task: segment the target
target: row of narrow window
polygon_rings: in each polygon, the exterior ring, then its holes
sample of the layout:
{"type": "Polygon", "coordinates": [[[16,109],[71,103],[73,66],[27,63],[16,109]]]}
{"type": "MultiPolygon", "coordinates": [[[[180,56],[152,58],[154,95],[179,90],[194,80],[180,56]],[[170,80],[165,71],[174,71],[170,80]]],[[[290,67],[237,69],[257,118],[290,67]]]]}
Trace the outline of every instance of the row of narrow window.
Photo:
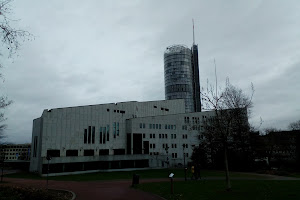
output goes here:
{"type": "MultiPolygon", "coordinates": [[[[162,129],[162,125],[160,124],[149,124],[149,129],[162,129]]],[[[165,129],[177,130],[176,129],[176,125],[165,124],[165,129]]],[[[141,129],[145,129],[146,128],[145,123],[140,123],[140,127],[141,129]]]]}
{"type": "MultiPolygon", "coordinates": [[[[95,126],[89,126],[88,129],[84,129],[84,144],[94,144],[95,142],[95,126]]],[[[108,125],[105,127],[100,127],[99,132],[99,143],[101,144],[105,144],[107,140],[108,142],[110,139],[110,126],[108,125]]],[[[118,122],[114,122],[113,125],[113,137],[116,138],[116,136],[119,136],[119,124],[118,122]]]]}
{"type": "MultiPolygon", "coordinates": [[[[60,157],[60,150],[47,150],[47,156],[56,157],[60,157]]],[[[95,154],[95,150],[93,149],[85,149],[83,152],[83,156],[94,156],[95,154]]],[[[66,150],[66,157],[77,156],[79,151],[77,150],[66,150]]],[[[113,149],[113,155],[125,155],[125,149],[113,149]]],[[[109,155],[109,149],[99,149],[99,155],[109,155]]]]}
{"type": "MultiPolygon", "coordinates": [[[[115,113],[120,113],[125,114],[125,111],[121,110],[114,110],[115,113]]],[[[107,112],[111,111],[109,110],[111,109],[107,109],[107,112]]]]}
{"type": "MultiPolygon", "coordinates": [[[[161,107],[161,110],[170,111],[168,110],[170,109],[166,108],[161,107]]],[[[158,107],[154,105],[153,107],[156,108],[158,107]]]]}
{"type": "MultiPolygon", "coordinates": [[[[167,139],[168,138],[168,134],[159,134],[159,138],[162,139],[167,139]]],[[[156,138],[156,134],[151,134],[149,135],[150,139],[155,139],[156,138]]],[[[176,134],[171,134],[171,139],[176,139],[177,138],[176,134]]],[[[182,137],[183,139],[187,139],[188,135],[187,137],[187,134],[183,134],[182,137]]],[[[143,133],[143,138],[146,138],[146,135],[147,134],[143,133]]]]}
{"type": "MultiPolygon", "coordinates": [[[[200,126],[194,125],[190,127],[190,130],[199,130],[200,131],[202,127],[203,129],[203,126],[198,125],[200,126]]],[[[182,128],[182,130],[188,130],[188,126],[187,125],[183,125],[182,128]]]]}

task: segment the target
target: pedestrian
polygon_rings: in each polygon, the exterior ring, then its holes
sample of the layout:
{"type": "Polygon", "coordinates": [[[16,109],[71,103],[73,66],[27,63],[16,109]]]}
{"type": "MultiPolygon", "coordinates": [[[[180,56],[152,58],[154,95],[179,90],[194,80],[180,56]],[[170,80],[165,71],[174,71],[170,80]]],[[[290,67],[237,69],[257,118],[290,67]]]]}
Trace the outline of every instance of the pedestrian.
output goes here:
{"type": "Polygon", "coordinates": [[[195,169],[194,164],[191,168],[192,178],[191,176],[192,181],[195,177],[195,169]]]}

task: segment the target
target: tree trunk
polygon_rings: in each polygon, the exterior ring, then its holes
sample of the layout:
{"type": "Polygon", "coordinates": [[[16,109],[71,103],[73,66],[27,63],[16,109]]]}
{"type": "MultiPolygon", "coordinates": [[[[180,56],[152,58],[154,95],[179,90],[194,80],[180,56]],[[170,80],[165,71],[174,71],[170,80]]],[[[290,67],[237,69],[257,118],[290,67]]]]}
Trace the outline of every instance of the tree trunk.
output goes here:
{"type": "Polygon", "coordinates": [[[231,191],[231,186],[229,174],[228,161],[227,150],[228,152],[227,145],[225,145],[224,152],[224,158],[225,166],[226,182],[227,186],[226,190],[229,191],[231,191]]]}

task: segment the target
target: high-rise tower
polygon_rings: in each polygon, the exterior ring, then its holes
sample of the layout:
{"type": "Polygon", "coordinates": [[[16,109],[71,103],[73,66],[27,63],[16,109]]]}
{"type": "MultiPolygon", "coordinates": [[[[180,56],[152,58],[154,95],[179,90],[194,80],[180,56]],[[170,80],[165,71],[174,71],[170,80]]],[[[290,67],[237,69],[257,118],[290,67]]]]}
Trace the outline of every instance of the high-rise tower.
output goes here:
{"type": "Polygon", "coordinates": [[[165,96],[166,100],[175,99],[185,99],[186,112],[201,112],[200,86],[199,75],[198,51],[198,47],[195,43],[194,34],[194,23],[193,26],[193,45],[191,49],[190,49],[185,46],[181,45],[174,45],[167,47],[167,48],[164,54],[164,65],[165,87],[165,96]]]}
{"type": "Polygon", "coordinates": [[[186,112],[194,112],[193,84],[193,73],[192,64],[191,60],[192,56],[191,50],[187,47],[182,45],[172,45],[167,48],[164,54],[164,66],[165,88],[165,96],[166,100],[175,99],[185,99],[185,104],[186,112]]]}

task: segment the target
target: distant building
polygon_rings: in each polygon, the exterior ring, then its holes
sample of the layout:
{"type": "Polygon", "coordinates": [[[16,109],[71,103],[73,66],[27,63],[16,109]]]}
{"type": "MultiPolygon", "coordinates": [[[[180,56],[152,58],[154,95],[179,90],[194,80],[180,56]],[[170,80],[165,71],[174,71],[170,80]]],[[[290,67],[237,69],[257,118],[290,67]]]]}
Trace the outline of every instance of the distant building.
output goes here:
{"type": "Polygon", "coordinates": [[[192,49],[182,45],[174,45],[167,47],[167,48],[164,54],[164,66],[165,88],[165,100],[180,99],[184,99],[186,112],[201,112],[200,90],[199,75],[198,53],[198,49],[197,45],[193,44],[192,49]]]}
{"type": "Polygon", "coordinates": [[[6,145],[0,145],[0,148],[1,156],[4,160],[5,161],[11,161],[26,160],[30,160],[30,154],[31,144],[8,144],[6,145]]]}
{"type": "Polygon", "coordinates": [[[125,102],[96,105],[72,107],[44,110],[42,116],[33,121],[32,144],[32,149],[30,165],[30,171],[35,171],[41,174],[47,173],[47,155],[51,156],[50,165],[50,173],[68,173],[76,171],[103,170],[112,169],[153,167],[165,167],[170,166],[183,165],[185,156],[186,163],[191,162],[190,158],[194,147],[199,145],[198,137],[202,130],[202,121],[215,114],[212,112],[202,112],[186,113],[186,105],[184,99],[177,99],[175,100],[152,101],[146,102],[125,102]]]}
{"type": "Polygon", "coordinates": [[[300,130],[295,130],[293,131],[285,131],[271,132],[266,135],[257,135],[254,143],[254,147],[256,154],[257,159],[262,158],[267,158],[268,163],[272,165],[276,165],[280,168],[280,165],[285,165],[288,163],[293,163],[300,162],[300,130]]]}

